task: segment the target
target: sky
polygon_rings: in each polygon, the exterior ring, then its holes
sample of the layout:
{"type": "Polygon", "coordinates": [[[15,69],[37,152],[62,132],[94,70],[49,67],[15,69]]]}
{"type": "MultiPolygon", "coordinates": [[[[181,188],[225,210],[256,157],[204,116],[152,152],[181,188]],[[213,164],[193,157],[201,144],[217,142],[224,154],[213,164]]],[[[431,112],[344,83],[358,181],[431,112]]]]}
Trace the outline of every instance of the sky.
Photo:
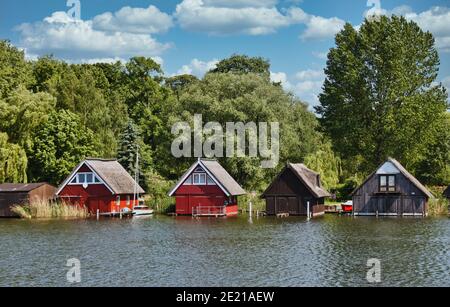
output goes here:
{"type": "Polygon", "coordinates": [[[151,57],[161,64],[167,76],[188,73],[201,77],[220,60],[234,54],[264,57],[270,61],[272,79],[283,84],[284,88],[312,106],[318,105],[318,97],[325,77],[323,71],[328,50],[334,46],[334,35],[348,22],[357,27],[368,13],[402,15],[417,22],[422,28],[434,34],[441,60],[439,80],[450,90],[450,1],[435,0],[217,0],[14,0],[1,0],[0,5],[0,39],[8,39],[16,46],[24,50],[30,60],[49,54],[73,63],[86,63],[124,61],[135,55],[151,57]]]}

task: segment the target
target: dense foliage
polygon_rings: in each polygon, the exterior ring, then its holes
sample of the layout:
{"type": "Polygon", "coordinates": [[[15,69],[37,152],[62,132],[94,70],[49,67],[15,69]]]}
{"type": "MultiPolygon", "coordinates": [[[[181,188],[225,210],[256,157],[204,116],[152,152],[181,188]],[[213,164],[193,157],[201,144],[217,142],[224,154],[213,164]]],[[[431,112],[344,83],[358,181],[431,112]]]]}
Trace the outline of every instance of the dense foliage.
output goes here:
{"type": "Polygon", "coordinates": [[[378,20],[366,21],[358,31],[348,24],[336,37],[336,47],[330,50],[326,72],[327,77],[317,110],[319,120],[305,104],[270,81],[270,64],[266,59],[237,55],[221,61],[201,79],[188,75],[165,77],[161,66],[150,58],[133,57],[127,63],[71,64],[46,56],[34,61],[26,61],[23,53],[6,41],[0,41],[0,182],[48,181],[57,184],[86,156],[116,158],[134,176],[136,155],[139,150],[140,184],[159,202],[164,203],[170,186],[196,158],[175,159],[171,153],[171,144],[175,137],[171,132],[172,124],[182,121],[192,124],[194,114],[202,114],[204,123],[212,121],[225,126],[226,122],[280,122],[280,162],[276,169],[261,169],[261,158],[242,158],[220,159],[225,168],[249,191],[262,191],[287,162],[303,162],[320,173],[325,187],[344,195],[388,155],[397,158],[427,184],[450,184],[450,118],[447,112],[447,94],[442,86],[436,83],[439,61],[432,35],[422,31],[416,24],[397,17],[384,17],[378,20]]]}
{"type": "Polygon", "coordinates": [[[416,23],[407,21],[404,17],[383,17],[370,21],[366,20],[358,31],[348,23],[336,37],[336,47],[331,49],[328,58],[324,88],[320,98],[321,105],[315,109],[321,116],[320,121],[325,132],[332,139],[334,148],[343,158],[347,171],[368,173],[389,156],[395,157],[408,169],[426,181],[436,183],[448,183],[448,176],[441,173],[447,171],[450,160],[448,156],[449,132],[450,128],[446,113],[449,106],[447,102],[448,96],[444,87],[436,81],[440,63],[433,36],[428,32],[422,31],[416,23]]]}

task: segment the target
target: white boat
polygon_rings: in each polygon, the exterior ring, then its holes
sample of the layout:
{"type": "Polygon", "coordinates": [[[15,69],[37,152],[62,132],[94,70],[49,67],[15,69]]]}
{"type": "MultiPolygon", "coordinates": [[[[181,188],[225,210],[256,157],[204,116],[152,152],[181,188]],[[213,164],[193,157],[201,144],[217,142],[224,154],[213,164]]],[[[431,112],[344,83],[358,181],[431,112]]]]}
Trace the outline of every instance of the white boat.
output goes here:
{"type": "Polygon", "coordinates": [[[154,211],[147,206],[143,205],[139,205],[134,208],[133,213],[134,216],[146,216],[153,215],[154,211]]]}

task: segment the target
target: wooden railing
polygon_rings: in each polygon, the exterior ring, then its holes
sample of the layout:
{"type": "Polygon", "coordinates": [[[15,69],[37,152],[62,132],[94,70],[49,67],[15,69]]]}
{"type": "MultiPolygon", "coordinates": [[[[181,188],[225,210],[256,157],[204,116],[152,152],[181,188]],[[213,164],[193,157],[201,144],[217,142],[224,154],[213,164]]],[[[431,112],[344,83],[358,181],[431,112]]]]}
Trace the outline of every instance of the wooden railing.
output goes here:
{"type": "Polygon", "coordinates": [[[194,217],[201,216],[225,216],[226,214],[226,206],[199,206],[197,207],[193,207],[192,210],[192,214],[194,217]]]}

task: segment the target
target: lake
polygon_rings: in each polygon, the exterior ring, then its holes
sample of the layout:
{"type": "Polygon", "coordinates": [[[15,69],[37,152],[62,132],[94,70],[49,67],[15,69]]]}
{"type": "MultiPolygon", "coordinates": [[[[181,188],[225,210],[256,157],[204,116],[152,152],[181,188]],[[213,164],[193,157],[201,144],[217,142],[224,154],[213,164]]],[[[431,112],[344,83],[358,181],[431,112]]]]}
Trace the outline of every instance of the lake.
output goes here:
{"type": "Polygon", "coordinates": [[[309,221],[304,218],[287,218],[283,219],[241,216],[236,218],[204,219],[180,218],[157,216],[151,218],[55,221],[0,220],[0,286],[72,286],[66,279],[68,259],[77,258],[81,264],[81,286],[276,286],[371,286],[366,279],[368,258],[378,258],[381,262],[381,283],[375,285],[388,286],[450,286],[450,218],[359,218],[328,215],[309,221]]]}

